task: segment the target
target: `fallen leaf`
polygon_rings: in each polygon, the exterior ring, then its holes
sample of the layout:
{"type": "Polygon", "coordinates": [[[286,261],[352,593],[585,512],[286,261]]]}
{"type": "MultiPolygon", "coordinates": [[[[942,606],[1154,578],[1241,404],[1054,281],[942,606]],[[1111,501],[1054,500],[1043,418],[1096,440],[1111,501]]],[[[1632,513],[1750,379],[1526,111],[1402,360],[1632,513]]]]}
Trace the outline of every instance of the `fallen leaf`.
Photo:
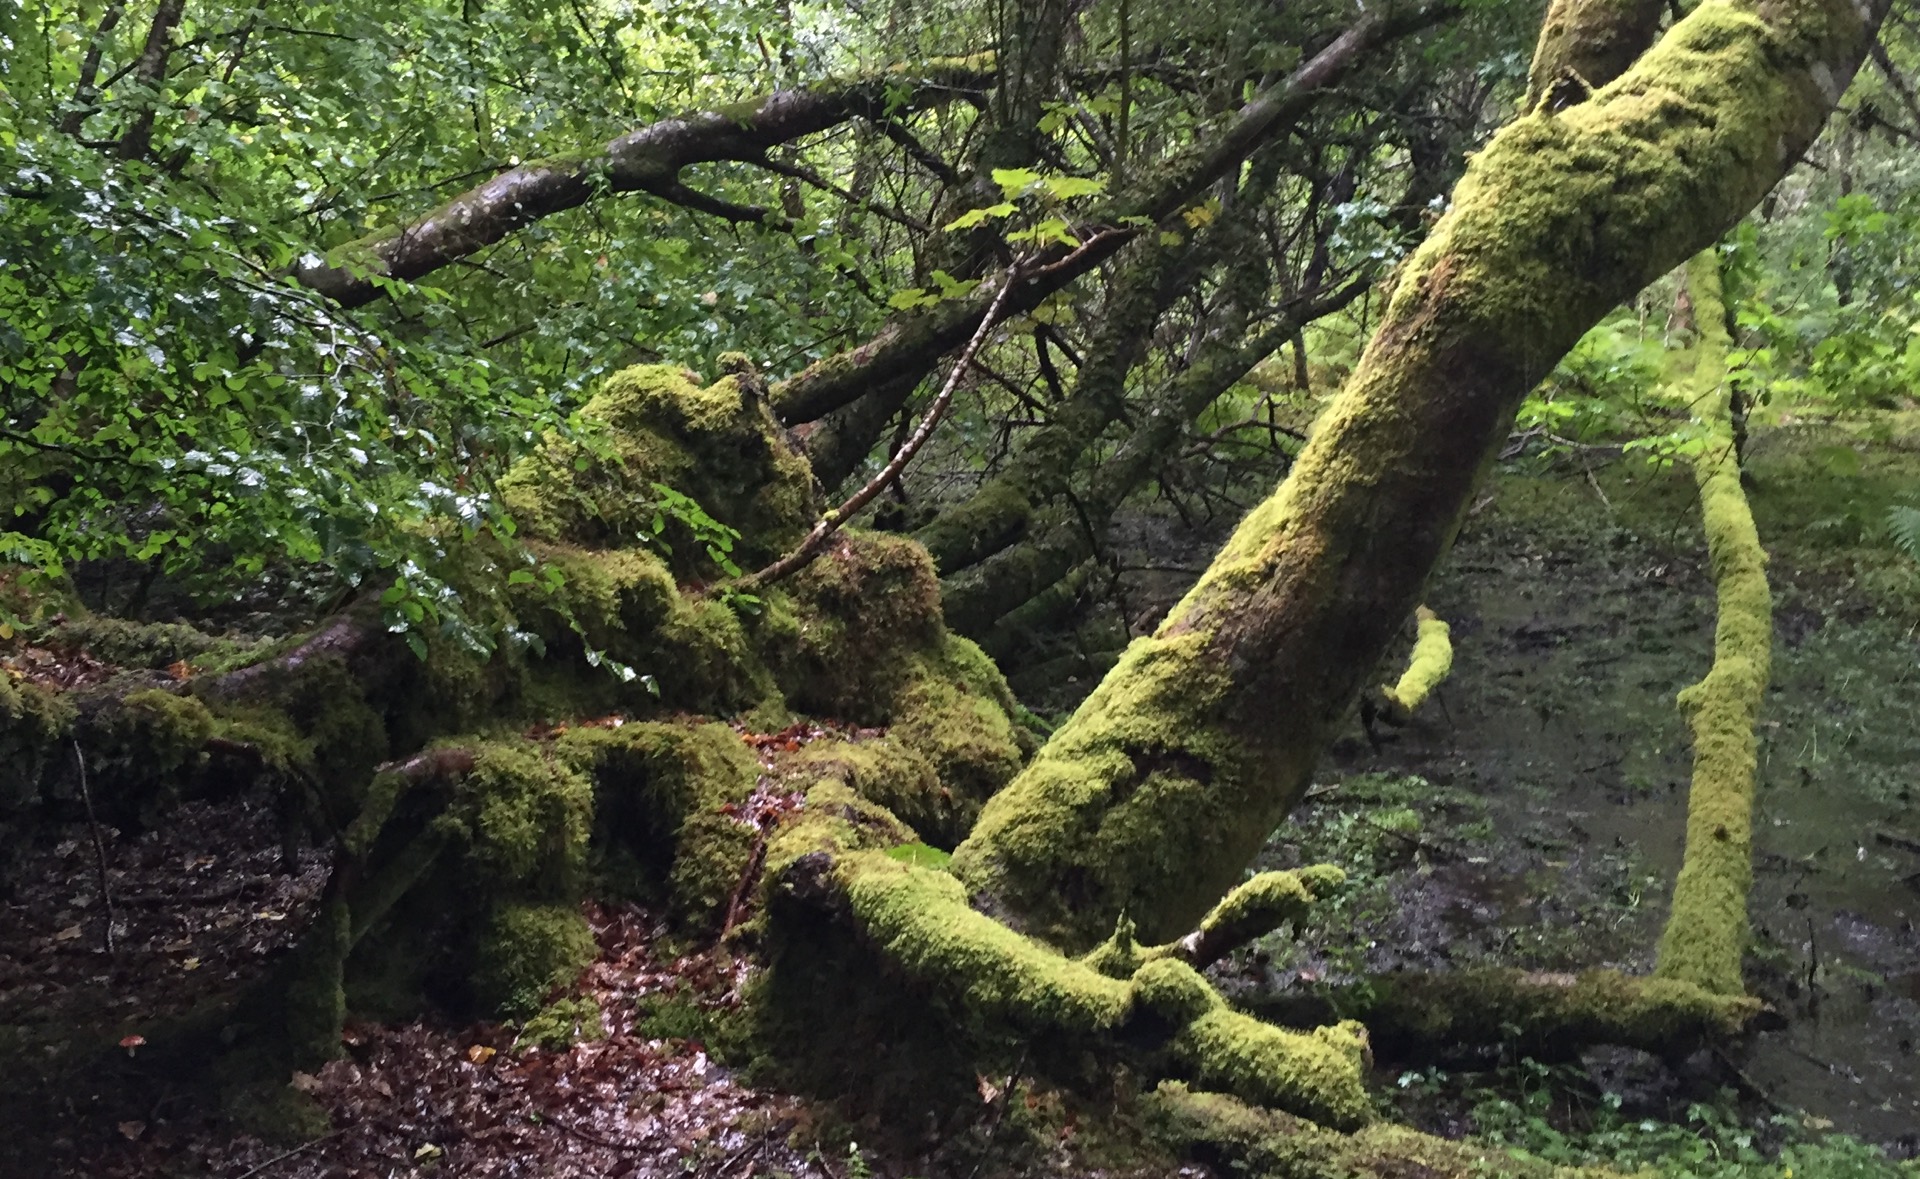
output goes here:
{"type": "Polygon", "coordinates": [[[315,1075],[296,1070],[291,1075],[289,1085],[299,1092],[312,1094],[319,1091],[322,1086],[321,1080],[315,1075]]]}
{"type": "Polygon", "coordinates": [[[496,1054],[497,1050],[490,1046],[476,1044],[469,1047],[467,1051],[467,1057],[473,1064],[484,1064],[496,1054]]]}
{"type": "Polygon", "coordinates": [[[194,673],[193,670],[184,658],[169,665],[166,671],[177,681],[185,681],[191,678],[194,673]]]}
{"type": "Polygon", "coordinates": [[[180,964],[183,970],[191,971],[199,968],[201,964],[201,959],[197,956],[185,958],[180,964]]]}
{"type": "Polygon", "coordinates": [[[82,933],[82,926],[77,923],[55,933],[52,937],[55,942],[74,940],[79,938],[82,933]]]}
{"type": "Polygon", "coordinates": [[[146,1125],[143,1121],[132,1120],[119,1122],[117,1127],[121,1135],[131,1141],[137,1141],[145,1131],[146,1125]]]}
{"type": "Polygon", "coordinates": [[[444,1152],[439,1146],[431,1143],[420,1145],[413,1153],[413,1158],[417,1161],[421,1161],[439,1158],[444,1152]]]}

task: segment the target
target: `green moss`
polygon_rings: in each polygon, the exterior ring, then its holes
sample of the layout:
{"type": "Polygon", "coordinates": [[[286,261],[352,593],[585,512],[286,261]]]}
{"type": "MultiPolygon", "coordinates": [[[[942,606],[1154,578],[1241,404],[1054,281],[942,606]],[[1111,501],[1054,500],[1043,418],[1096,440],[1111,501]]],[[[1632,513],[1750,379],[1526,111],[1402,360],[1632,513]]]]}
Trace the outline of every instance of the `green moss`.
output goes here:
{"type": "Polygon", "coordinates": [[[757,834],[740,812],[758,784],[759,764],[751,751],[727,725],[655,723],[573,731],[559,742],[561,756],[592,777],[596,796],[598,842],[603,855],[619,854],[649,888],[663,895],[676,919],[687,929],[704,932],[717,930],[746,873],[757,834]]]}
{"type": "Polygon", "coordinates": [[[1429,1136],[1402,1127],[1373,1123],[1349,1135],[1278,1112],[1257,1108],[1228,1095],[1193,1090],[1178,1082],[1163,1083],[1144,1103],[1151,1130],[1169,1146],[1220,1166],[1223,1171],[1271,1179],[1480,1179],[1485,1175],[1516,1179],[1599,1179],[1612,1173],[1558,1168],[1537,1161],[1429,1136]]]}
{"type": "Polygon", "coordinates": [[[583,883],[589,833],[593,825],[594,793],[592,780],[551,751],[529,743],[495,741],[467,745],[475,754],[473,769],[458,779],[445,811],[436,821],[444,832],[463,841],[475,886],[490,892],[571,900],[583,883]]]}
{"type": "Polygon", "coordinates": [[[49,629],[41,637],[43,641],[84,650],[107,663],[126,668],[162,669],[182,660],[203,671],[216,671],[239,665],[262,652],[269,640],[219,638],[182,623],[139,623],[112,617],[85,616],[49,629]]]}
{"type": "Polygon", "coordinates": [[[959,819],[958,834],[970,828],[978,807],[1002,788],[1021,769],[1023,744],[1032,740],[1013,720],[1011,696],[998,672],[971,641],[949,634],[935,654],[916,659],[909,677],[894,701],[889,736],[930,762],[939,780],[952,795],[959,819]]]}
{"type": "Polygon", "coordinates": [[[561,1052],[576,1043],[605,1039],[606,1031],[601,1010],[596,1000],[588,996],[558,998],[546,1005],[522,1024],[516,1044],[561,1052]]]}
{"type": "Polygon", "coordinates": [[[1393,1052],[1432,1052],[1460,1045],[1505,1044],[1516,1052],[1558,1057],[1579,1046],[1605,1042],[1657,1051],[1737,1035],[1760,1010],[1759,1002],[1740,995],[1719,995],[1678,979],[1632,977],[1604,969],[1574,975],[1532,973],[1515,969],[1479,968],[1438,974],[1390,974],[1373,976],[1365,986],[1335,993],[1332,1004],[1343,1013],[1364,1021],[1378,1041],[1393,1052]]]}
{"type": "Polygon", "coordinates": [[[1306,919],[1314,903],[1335,893],[1345,882],[1345,873],[1337,866],[1320,864],[1294,870],[1261,872],[1231,892],[1202,920],[1198,932],[1202,939],[1226,946],[1240,946],[1284,925],[1297,925],[1306,919]]]}
{"type": "Polygon", "coordinates": [[[583,915],[572,905],[535,905],[508,903],[495,908],[479,944],[474,982],[482,1005],[507,1016],[530,1016],[541,1010],[551,991],[571,985],[598,952],[594,937],[583,915]]]}
{"type": "Polygon", "coordinates": [[[936,984],[974,1016],[1011,1026],[1086,1034],[1117,1028],[1130,1014],[1132,995],[1128,984],[1102,976],[972,909],[963,885],[947,872],[909,866],[878,852],[854,852],[840,858],[837,876],[859,921],[889,959],[914,976],[936,984]]]}
{"type": "Polygon", "coordinates": [[[937,647],[943,634],[939,584],[924,548],[905,538],[847,529],[837,535],[828,551],[791,579],[794,647],[772,655],[776,673],[789,699],[802,711],[869,725],[887,723],[893,698],[904,676],[900,660],[909,653],[937,647]]]}
{"type": "Polygon", "coordinates": [[[72,704],[64,696],[24,681],[16,681],[11,674],[0,670],[0,817],[8,816],[36,802],[43,773],[62,753],[63,743],[76,715],[72,704]]]}
{"type": "Polygon", "coordinates": [[[1740,479],[1726,366],[1727,335],[1717,253],[1709,251],[1694,258],[1687,272],[1698,334],[1685,392],[1706,437],[1693,466],[1716,587],[1717,611],[1713,665],[1704,679],[1682,691],[1678,699],[1693,732],[1695,759],[1690,793],[1686,851],[1655,970],[1661,977],[1687,981],[1714,993],[1742,994],[1741,959],[1748,936],[1747,900],[1752,878],[1751,833],[1756,757],[1755,726],[1769,680],[1772,636],[1771,593],[1765,573],[1766,558],[1740,479]]]}
{"type": "Polygon", "coordinates": [[[509,588],[510,602],[522,626],[540,635],[550,646],[573,647],[576,624],[584,632],[584,641],[627,662],[639,656],[637,644],[672,613],[678,602],[677,586],[662,560],[642,548],[598,550],[534,541],[526,549],[541,567],[556,569],[565,580],[555,589],[548,589],[542,572],[532,582],[509,588]]]}
{"type": "Polygon", "coordinates": [[[973,888],[990,892],[1047,937],[1070,949],[1088,949],[1108,933],[1122,910],[1132,916],[1148,941],[1160,943],[1181,935],[1233,884],[1280,814],[1276,802],[1257,800],[1262,783],[1248,778],[1247,749],[1209,722],[1208,712],[1229,688],[1227,671],[1209,659],[1206,635],[1189,633],[1136,641],[1091,696],[1015,780],[988,802],[974,831],[955,852],[955,872],[973,888]]]}
{"type": "Polygon", "coordinates": [[[892,813],[915,830],[951,848],[962,826],[951,791],[944,788],[930,761],[892,736],[854,740],[832,737],[812,741],[782,761],[782,769],[808,783],[833,778],[892,813]]]}
{"type": "MultiPolygon", "coordinates": [[[[613,375],[580,412],[589,432],[600,431],[591,443],[553,436],[502,480],[501,494],[525,532],[536,538],[603,548],[624,548],[653,533],[657,481],[691,498],[712,518],[743,533],[735,559],[748,566],[769,560],[798,541],[815,516],[811,476],[804,459],[789,446],[763,399],[736,375],[701,388],[696,374],[668,366],[638,366],[613,375]]],[[[671,562],[680,576],[711,576],[702,547],[681,522],[669,520],[662,538],[672,549],[671,562]]]]}
{"type": "Polygon", "coordinates": [[[1394,686],[1383,688],[1383,694],[1387,702],[1403,714],[1409,715],[1419,708],[1430,693],[1442,683],[1451,670],[1453,656],[1449,625],[1423,605],[1417,612],[1417,638],[1406,669],[1394,686]]]}
{"type": "Polygon", "coordinates": [[[798,858],[818,852],[834,857],[857,851],[886,849],[921,842],[917,833],[886,808],[864,798],[836,777],[815,782],[806,792],[800,818],[782,826],[769,842],[764,879],[770,883],[798,858]]]}

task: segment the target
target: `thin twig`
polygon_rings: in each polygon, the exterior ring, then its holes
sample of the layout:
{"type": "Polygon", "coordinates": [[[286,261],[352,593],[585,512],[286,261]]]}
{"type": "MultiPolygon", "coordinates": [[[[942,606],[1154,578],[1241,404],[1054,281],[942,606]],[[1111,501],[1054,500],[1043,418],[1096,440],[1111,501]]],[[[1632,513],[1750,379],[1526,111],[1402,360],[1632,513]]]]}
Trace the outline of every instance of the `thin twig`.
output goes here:
{"type": "Polygon", "coordinates": [[[947,379],[915,431],[879,474],[838,508],[825,514],[797,549],[744,579],[742,588],[753,589],[774,583],[804,568],[817,557],[828,539],[844,524],[901,475],[905,467],[931,437],[949,405],[961,379],[994,326],[1011,291],[1021,280],[1021,262],[1013,262],[976,330],[955,363],[947,379]]]}
{"type": "Polygon", "coordinates": [[[267,1160],[240,1175],[236,1179],[251,1179],[269,1168],[294,1157],[320,1144],[345,1133],[350,1127],[341,1127],[297,1146],[267,1160]]]}
{"type": "Polygon", "coordinates": [[[109,954],[114,953],[113,929],[114,915],[105,850],[91,795],[83,753],[79,744],[76,740],[73,745],[78,771],[79,783],[96,857],[96,864],[105,917],[103,933],[103,950],[109,954]]]}

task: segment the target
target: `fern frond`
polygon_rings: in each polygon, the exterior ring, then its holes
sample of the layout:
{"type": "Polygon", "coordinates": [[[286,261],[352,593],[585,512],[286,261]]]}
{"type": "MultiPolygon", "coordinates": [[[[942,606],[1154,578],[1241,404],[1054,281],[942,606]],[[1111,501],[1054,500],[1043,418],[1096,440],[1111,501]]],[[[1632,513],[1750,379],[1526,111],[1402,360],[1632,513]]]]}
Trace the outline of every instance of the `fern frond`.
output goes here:
{"type": "Polygon", "coordinates": [[[1920,506],[1906,505],[1894,505],[1888,509],[1887,526],[1897,548],[1914,560],[1920,561],[1920,506]]]}

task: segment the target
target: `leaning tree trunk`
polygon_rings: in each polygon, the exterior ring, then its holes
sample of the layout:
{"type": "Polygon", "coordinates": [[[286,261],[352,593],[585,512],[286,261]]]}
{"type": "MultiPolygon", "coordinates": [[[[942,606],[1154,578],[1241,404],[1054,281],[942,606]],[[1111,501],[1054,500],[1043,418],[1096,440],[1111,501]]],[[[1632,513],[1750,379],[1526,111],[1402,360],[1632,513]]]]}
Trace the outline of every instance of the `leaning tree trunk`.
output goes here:
{"type": "Polygon", "coordinates": [[[1816,137],[1864,54],[1886,0],[1706,0],[1617,81],[1561,110],[1545,102],[1504,130],[1473,163],[1454,194],[1453,208],[1407,265],[1378,333],[1286,483],[1247,517],[1219,557],[1153,637],[1140,640],[1020,777],[991,802],[952,865],[978,907],[1070,949],[1095,945],[1125,913],[1150,941],[1180,935],[1233,883],[1306,786],[1318,755],[1419,596],[1481,470],[1510,428],[1519,400],[1600,317],[1651,280],[1714,241],[1755,205],[1816,137]]]}

